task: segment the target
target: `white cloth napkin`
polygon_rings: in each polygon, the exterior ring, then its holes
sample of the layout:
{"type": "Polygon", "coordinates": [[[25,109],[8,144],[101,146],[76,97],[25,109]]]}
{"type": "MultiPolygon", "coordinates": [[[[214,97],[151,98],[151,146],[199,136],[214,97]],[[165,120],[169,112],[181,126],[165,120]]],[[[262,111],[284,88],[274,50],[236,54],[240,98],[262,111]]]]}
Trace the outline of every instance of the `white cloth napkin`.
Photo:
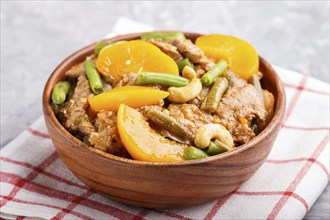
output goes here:
{"type": "MultiPolygon", "coordinates": [[[[243,184],[237,191],[209,203],[187,208],[159,210],[155,209],[146,209],[124,205],[96,193],[84,185],[67,169],[58,156],[50,139],[42,116],[18,137],[1,150],[1,169],[0,216],[4,218],[17,219],[29,218],[64,219],[198,219],[302,219],[329,182],[329,84],[302,75],[279,67],[274,67],[284,82],[287,99],[287,108],[283,126],[267,160],[252,178],[243,184]]],[[[114,34],[123,34],[133,31],[142,31],[151,30],[146,26],[124,18],[118,21],[114,28],[114,34]]]]}

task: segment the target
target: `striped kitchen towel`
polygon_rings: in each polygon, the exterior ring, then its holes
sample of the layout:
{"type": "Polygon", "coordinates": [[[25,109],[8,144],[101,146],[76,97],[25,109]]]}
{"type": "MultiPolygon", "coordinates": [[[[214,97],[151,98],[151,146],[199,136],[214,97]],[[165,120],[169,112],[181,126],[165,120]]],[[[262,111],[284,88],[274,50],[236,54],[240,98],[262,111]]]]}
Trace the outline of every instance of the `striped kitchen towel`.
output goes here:
{"type": "MultiPolygon", "coordinates": [[[[329,84],[317,80],[280,67],[275,67],[285,86],[287,101],[287,107],[282,128],[271,152],[266,161],[253,177],[246,182],[238,189],[230,194],[211,202],[193,207],[177,209],[145,209],[121,204],[95,192],[83,184],[67,169],[58,156],[50,139],[42,117],[14,140],[1,150],[0,160],[1,166],[0,217],[7,219],[27,219],[31,218],[56,219],[301,219],[312,205],[327,185],[330,177],[329,172],[329,84]]],[[[123,34],[132,27],[136,32],[138,24],[126,19],[121,19],[114,28],[115,34],[123,34]]],[[[148,30],[147,26],[143,26],[142,31],[148,30]]]]}

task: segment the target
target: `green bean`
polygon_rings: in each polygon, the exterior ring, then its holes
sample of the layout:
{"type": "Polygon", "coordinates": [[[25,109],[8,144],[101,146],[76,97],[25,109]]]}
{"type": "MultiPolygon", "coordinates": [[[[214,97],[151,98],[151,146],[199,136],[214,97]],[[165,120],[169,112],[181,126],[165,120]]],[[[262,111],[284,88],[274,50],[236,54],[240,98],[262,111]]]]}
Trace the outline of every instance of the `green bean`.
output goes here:
{"type": "Polygon", "coordinates": [[[140,38],[143,40],[154,38],[167,39],[174,39],[172,38],[181,39],[185,39],[185,35],[181,32],[164,33],[160,32],[150,32],[142,34],[140,38]]]}
{"type": "Polygon", "coordinates": [[[253,132],[254,133],[257,135],[259,132],[259,128],[258,124],[252,122],[251,125],[251,129],[253,132]]]}
{"type": "Polygon", "coordinates": [[[263,104],[264,104],[264,101],[262,89],[259,78],[258,78],[257,74],[253,74],[249,79],[249,81],[248,79],[249,83],[253,85],[258,93],[261,99],[263,104]]]}
{"type": "Polygon", "coordinates": [[[264,124],[266,123],[265,119],[253,118],[251,123],[251,127],[250,125],[252,131],[257,135],[261,130],[260,128],[263,126],[259,126],[264,124]]]}
{"type": "Polygon", "coordinates": [[[102,92],[103,90],[103,85],[99,74],[95,68],[94,64],[89,60],[86,60],[84,64],[86,74],[91,88],[94,94],[98,94],[102,92]]]}
{"type": "Polygon", "coordinates": [[[95,55],[98,56],[100,51],[105,47],[111,44],[108,42],[98,42],[95,47],[94,52],[95,55]]]}
{"type": "Polygon", "coordinates": [[[187,66],[194,68],[194,65],[190,62],[188,58],[187,58],[177,61],[177,65],[179,69],[179,72],[182,73],[182,71],[186,65],[187,66]]]}
{"type": "Polygon", "coordinates": [[[180,87],[187,86],[189,83],[189,81],[185,78],[178,76],[170,74],[164,73],[146,72],[142,72],[138,74],[136,80],[136,84],[151,84],[175,87],[180,87]]]}
{"type": "Polygon", "coordinates": [[[191,146],[184,149],[184,154],[185,158],[189,160],[196,159],[205,158],[209,156],[205,153],[205,152],[198,148],[191,146]]]}
{"type": "Polygon", "coordinates": [[[211,156],[219,154],[224,152],[228,150],[223,146],[219,145],[219,143],[215,144],[215,143],[211,141],[208,147],[209,148],[206,148],[205,152],[209,155],[211,156]]]}
{"type": "Polygon", "coordinates": [[[214,81],[217,77],[221,76],[222,73],[227,69],[228,65],[226,61],[222,60],[221,60],[216,64],[206,73],[205,73],[201,79],[201,81],[204,86],[210,86],[214,81]]]}
{"type": "Polygon", "coordinates": [[[183,125],[179,123],[176,119],[169,115],[163,112],[152,109],[151,109],[147,111],[146,116],[147,118],[157,125],[163,128],[171,133],[180,137],[180,138],[187,139],[190,141],[192,141],[194,137],[193,136],[191,132],[183,125]]]}
{"type": "Polygon", "coordinates": [[[208,94],[204,99],[201,106],[201,109],[207,111],[211,113],[215,112],[222,97],[228,87],[228,83],[227,79],[223,77],[219,77],[214,83],[211,89],[208,94]]]}
{"type": "Polygon", "coordinates": [[[62,104],[65,100],[70,88],[70,83],[67,81],[59,81],[55,86],[52,92],[52,99],[53,103],[58,104],[62,104]]]}

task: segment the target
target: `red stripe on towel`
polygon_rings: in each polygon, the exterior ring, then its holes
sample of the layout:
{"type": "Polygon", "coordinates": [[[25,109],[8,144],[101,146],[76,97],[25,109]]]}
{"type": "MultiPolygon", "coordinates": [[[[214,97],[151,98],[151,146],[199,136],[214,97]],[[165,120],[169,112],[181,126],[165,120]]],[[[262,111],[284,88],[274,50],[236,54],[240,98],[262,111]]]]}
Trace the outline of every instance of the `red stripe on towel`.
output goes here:
{"type": "MultiPolygon", "coordinates": [[[[287,192],[293,192],[297,187],[306,174],[313,164],[313,163],[306,162],[302,169],[299,172],[293,181],[289,186],[286,191],[287,192]]],[[[283,207],[285,205],[289,198],[289,196],[285,194],[283,194],[283,195],[277,203],[270,214],[269,213],[268,219],[275,219],[278,214],[283,207]]],[[[317,158],[323,150],[328,142],[329,142],[329,134],[327,134],[322,140],[321,142],[311,156],[311,158],[317,158]]]]}

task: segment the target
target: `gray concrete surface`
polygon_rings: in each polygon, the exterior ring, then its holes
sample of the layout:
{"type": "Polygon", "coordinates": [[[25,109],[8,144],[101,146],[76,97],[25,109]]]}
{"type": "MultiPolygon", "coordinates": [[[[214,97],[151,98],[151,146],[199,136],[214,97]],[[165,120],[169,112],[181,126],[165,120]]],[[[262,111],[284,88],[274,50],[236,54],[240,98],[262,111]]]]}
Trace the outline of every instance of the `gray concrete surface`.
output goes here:
{"type": "MultiPolygon", "coordinates": [[[[160,1],[148,2],[123,1],[107,2],[72,1],[68,2],[55,1],[35,2],[23,1],[19,2],[1,1],[1,146],[3,146],[15,137],[42,114],[41,107],[41,96],[44,85],[48,77],[60,61],[78,49],[92,42],[99,40],[109,32],[119,17],[124,16],[163,30],[181,30],[205,33],[222,33],[234,35],[247,40],[255,46],[258,52],[270,62],[302,73],[329,82],[329,1],[312,1],[268,2],[264,1],[250,2],[231,1],[227,2],[198,2],[178,1],[164,2],[160,1]]],[[[306,216],[305,219],[329,219],[329,185],[306,216]]]]}

